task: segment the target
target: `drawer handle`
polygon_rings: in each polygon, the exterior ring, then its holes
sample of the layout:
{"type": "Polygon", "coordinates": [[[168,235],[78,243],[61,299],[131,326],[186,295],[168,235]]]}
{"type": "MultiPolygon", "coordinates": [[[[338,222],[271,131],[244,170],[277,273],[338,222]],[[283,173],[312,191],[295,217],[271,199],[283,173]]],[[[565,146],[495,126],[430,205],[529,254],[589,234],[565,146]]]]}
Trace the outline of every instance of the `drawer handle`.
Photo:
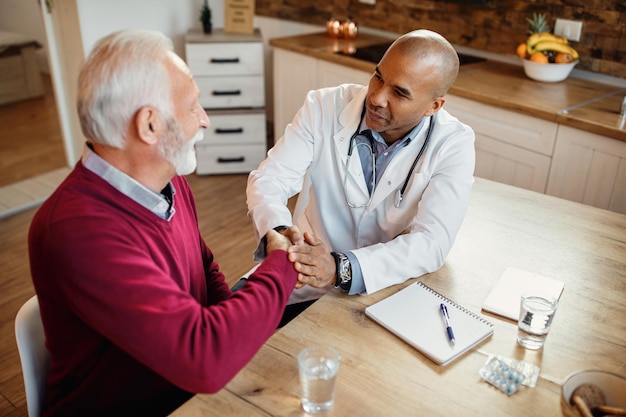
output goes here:
{"type": "Polygon", "coordinates": [[[218,163],[240,163],[245,161],[245,157],[241,156],[241,157],[230,158],[218,157],[218,160],[217,158],[218,163]]]}
{"type": "Polygon", "coordinates": [[[210,61],[210,63],[218,64],[235,63],[239,63],[241,59],[237,58],[211,58],[210,61]]]}
{"type": "Polygon", "coordinates": [[[212,95],[216,96],[235,95],[242,95],[241,90],[231,90],[221,91],[213,90],[212,93],[212,95]]]}
{"type": "Polygon", "coordinates": [[[234,128],[230,129],[220,128],[216,128],[215,131],[216,134],[228,134],[243,133],[243,128],[234,128]]]}

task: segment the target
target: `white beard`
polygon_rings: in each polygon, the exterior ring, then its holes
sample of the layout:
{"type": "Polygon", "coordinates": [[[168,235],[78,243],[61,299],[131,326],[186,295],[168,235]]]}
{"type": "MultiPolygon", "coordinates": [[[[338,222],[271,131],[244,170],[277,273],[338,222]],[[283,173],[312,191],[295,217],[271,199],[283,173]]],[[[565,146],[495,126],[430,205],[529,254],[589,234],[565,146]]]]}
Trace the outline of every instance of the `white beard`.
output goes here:
{"type": "Polygon", "coordinates": [[[177,175],[185,175],[193,173],[195,171],[197,164],[195,149],[195,144],[204,139],[204,129],[199,129],[197,133],[190,139],[185,139],[182,130],[176,121],[172,118],[167,118],[165,125],[167,130],[160,142],[159,149],[161,154],[175,169],[177,175]]]}

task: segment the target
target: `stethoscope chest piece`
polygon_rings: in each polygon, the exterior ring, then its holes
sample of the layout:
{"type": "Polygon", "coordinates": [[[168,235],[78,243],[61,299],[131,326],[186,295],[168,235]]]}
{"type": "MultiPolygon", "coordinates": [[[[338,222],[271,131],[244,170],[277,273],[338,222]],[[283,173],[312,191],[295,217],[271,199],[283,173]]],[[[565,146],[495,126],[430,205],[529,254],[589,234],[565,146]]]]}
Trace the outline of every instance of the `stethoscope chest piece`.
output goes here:
{"type": "Polygon", "coordinates": [[[400,208],[404,198],[401,189],[397,189],[395,193],[394,205],[396,208],[400,208]]]}

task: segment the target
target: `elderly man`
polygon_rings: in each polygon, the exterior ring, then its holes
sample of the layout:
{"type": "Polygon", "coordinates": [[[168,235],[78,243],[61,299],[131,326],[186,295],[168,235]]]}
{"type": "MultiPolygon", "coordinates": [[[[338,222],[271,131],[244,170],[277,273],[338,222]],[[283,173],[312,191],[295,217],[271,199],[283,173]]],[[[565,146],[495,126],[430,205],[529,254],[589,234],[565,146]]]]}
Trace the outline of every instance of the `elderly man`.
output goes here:
{"type": "Polygon", "coordinates": [[[445,94],[458,76],[459,64],[457,53],[445,38],[430,30],[417,30],[399,37],[390,47],[377,66],[368,86],[349,84],[309,92],[302,107],[258,169],[250,174],[247,189],[248,207],[260,244],[255,254],[257,260],[264,259],[264,242],[260,238],[269,230],[278,229],[298,245],[290,247],[290,257],[299,273],[299,289],[294,292],[291,303],[314,300],[333,286],[351,294],[372,293],[383,288],[436,270],[442,266],[464,218],[472,186],[475,157],[473,131],[444,110],[445,94]],[[293,218],[286,205],[287,199],[299,193],[293,218]]]}
{"type": "Polygon", "coordinates": [[[30,265],[51,359],[43,416],[165,416],[197,392],[210,393],[220,390],[255,354],[275,329],[298,277],[287,257],[288,239],[273,231],[266,235],[268,258],[250,278],[247,288],[232,294],[199,231],[194,198],[184,176],[196,169],[194,146],[210,123],[198,101],[199,91],[185,63],[172,52],[171,41],[158,32],[129,30],[111,34],[98,42],[80,72],[78,111],[87,144],[81,161],[34,216],[29,235],[30,265]]]}

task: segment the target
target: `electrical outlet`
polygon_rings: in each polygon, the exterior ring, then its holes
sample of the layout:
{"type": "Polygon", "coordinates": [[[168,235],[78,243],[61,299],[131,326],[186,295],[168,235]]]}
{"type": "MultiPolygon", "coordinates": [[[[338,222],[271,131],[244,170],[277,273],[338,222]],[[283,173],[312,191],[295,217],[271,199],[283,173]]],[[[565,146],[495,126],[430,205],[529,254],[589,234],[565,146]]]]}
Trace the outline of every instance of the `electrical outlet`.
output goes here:
{"type": "Polygon", "coordinates": [[[371,5],[375,5],[376,4],[376,0],[359,0],[360,3],[371,5]]]}
{"type": "Polygon", "coordinates": [[[554,30],[554,34],[562,36],[572,41],[579,41],[580,39],[582,28],[582,22],[556,18],[554,30]]]}

